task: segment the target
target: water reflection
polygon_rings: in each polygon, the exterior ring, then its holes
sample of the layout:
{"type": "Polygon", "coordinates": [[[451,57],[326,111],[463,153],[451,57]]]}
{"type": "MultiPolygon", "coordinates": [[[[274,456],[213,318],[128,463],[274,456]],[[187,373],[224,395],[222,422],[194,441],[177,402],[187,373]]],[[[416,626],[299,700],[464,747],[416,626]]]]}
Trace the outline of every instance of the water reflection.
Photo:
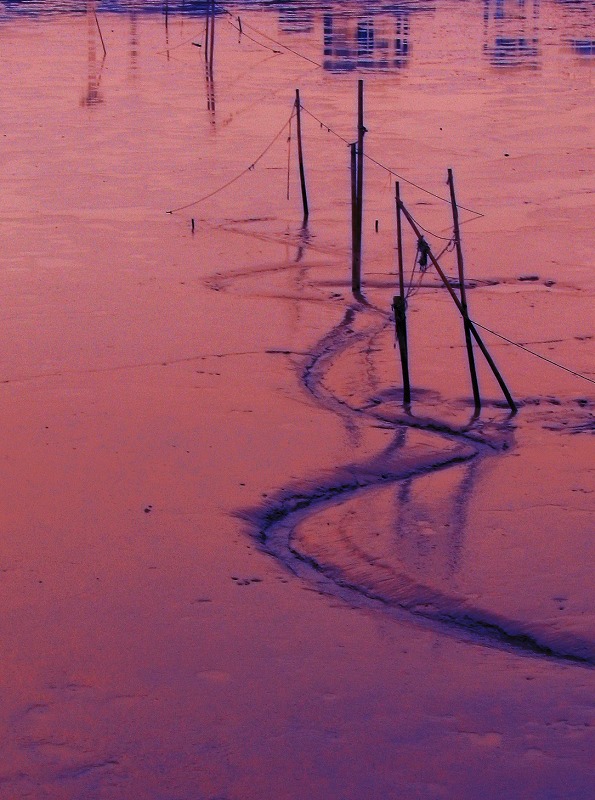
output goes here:
{"type": "MultiPolygon", "coordinates": [[[[477,476],[478,460],[474,459],[464,464],[452,466],[448,469],[406,479],[400,483],[395,491],[395,544],[399,559],[411,575],[419,575],[425,578],[447,580],[455,575],[459,568],[465,540],[469,505],[472,499],[477,476]]],[[[398,433],[395,444],[397,449],[405,447],[408,430],[404,429],[398,433]]]]}
{"type": "Polygon", "coordinates": [[[81,100],[81,105],[91,107],[99,104],[103,102],[103,97],[100,91],[100,86],[103,68],[105,61],[105,53],[101,44],[97,41],[99,37],[99,31],[95,9],[95,3],[90,1],[87,4],[88,51],[88,61],[87,84],[86,90],[81,100]],[[98,65],[98,45],[102,55],[102,60],[98,65]]]}
{"type": "Polygon", "coordinates": [[[493,66],[500,67],[512,67],[523,66],[531,68],[538,68],[540,60],[540,54],[538,30],[538,23],[540,12],[540,0],[484,0],[484,52],[493,66]]]}
{"type": "Polygon", "coordinates": [[[398,7],[389,14],[367,14],[349,15],[330,11],[325,13],[323,25],[324,37],[324,68],[333,72],[345,72],[361,69],[380,70],[401,69],[407,65],[410,53],[410,13],[406,7],[402,9],[398,7]]]}
{"type": "MultiPolygon", "coordinates": [[[[427,26],[418,25],[419,20],[440,13],[448,14],[459,13],[459,6],[451,0],[407,0],[367,2],[352,0],[328,0],[322,3],[289,1],[269,3],[255,0],[249,6],[267,11],[259,22],[265,35],[270,15],[276,15],[280,37],[306,36],[322,50],[322,64],[329,72],[348,72],[357,70],[396,71],[411,66],[415,54],[423,54],[429,45],[427,26]]],[[[474,19],[483,27],[483,41],[476,42],[489,65],[498,68],[541,68],[543,56],[551,50],[543,47],[543,38],[550,42],[552,33],[559,32],[560,42],[579,58],[592,58],[595,52],[594,24],[594,6],[592,0],[476,0],[467,4],[464,13],[471,29],[474,19]]],[[[167,40],[169,19],[173,16],[199,17],[204,19],[229,13],[234,5],[215,5],[209,0],[97,0],[97,13],[129,14],[131,23],[130,54],[132,69],[136,67],[138,55],[137,19],[140,15],[159,14],[164,15],[167,40]]],[[[87,3],[81,0],[0,0],[0,22],[19,16],[38,16],[58,13],[87,14],[87,3]]],[[[459,24],[449,28],[450,36],[461,37],[464,33],[459,24]]]]}

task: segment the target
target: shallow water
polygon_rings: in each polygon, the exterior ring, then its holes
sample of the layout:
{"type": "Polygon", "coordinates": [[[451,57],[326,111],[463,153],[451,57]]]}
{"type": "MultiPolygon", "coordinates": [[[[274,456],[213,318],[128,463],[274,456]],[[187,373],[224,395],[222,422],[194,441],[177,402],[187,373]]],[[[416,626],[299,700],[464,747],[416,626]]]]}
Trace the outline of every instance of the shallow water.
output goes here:
{"type": "MultiPolygon", "coordinates": [[[[5,423],[0,584],[4,661],[0,797],[351,798],[584,798],[590,790],[594,626],[591,582],[593,493],[593,123],[594,11],[591,3],[441,2],[428,3],[242,3],[219,6],[207,48],[205,2],[0,2],[1,285],[4,300],[0,400],[5,423]],[[498,386],[477,354],[484,409],[475,420],[460,319],[434,272],[415,273],[408,305],[413,405],[405,414],[390,309],[396,286],[394,180],[437,254],[451,237],[446,168],[453,168],[461,214],[470,314],[477,322],[569,369],[571,373],[481,331],[520,409],[510,418],[498,386]],[[356,138],[356,78],[365,80],[365,163],[363,303],[351,297],[349,142],[356,138]],[[303,227],[292,114],[296,87],[301,93],[310,219],[303,227]]],[[[417,242],[406,232],[406,276],[411,275],[417,242]]],[[[457,271],[453,252],[440,259],[449,275],[457,271]]]]}

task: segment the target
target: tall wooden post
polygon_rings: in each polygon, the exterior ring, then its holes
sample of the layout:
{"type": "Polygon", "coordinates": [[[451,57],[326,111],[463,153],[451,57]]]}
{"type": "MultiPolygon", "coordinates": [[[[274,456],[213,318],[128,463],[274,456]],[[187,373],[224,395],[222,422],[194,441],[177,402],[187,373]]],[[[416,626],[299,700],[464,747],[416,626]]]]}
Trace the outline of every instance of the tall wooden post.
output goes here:
{"type": "Polygon", "coordinates": [[[350,163],[351,191],[351,212],[352,234],[352,291],[355,295],[361,291],[360,259],[358,257],[358,236],[357,232],[358,226],[357,182],[357,146],[355,142],[350,145],[350,151],[351,159],[350,163]]]}
{"type": "Polygon", "coordinates": [[[475,408],[477,412],[481,407],[481,400],[475,364],[466,297],[463,256],[461,243],[458,210],[455,194],[453,174],[452,169],[448,168],[448,183],[450,191],[453,219],[454,237],[457,257],[461,305],[464,324],[465,337],[473,394],[475,408]]]}
{"type": "Polygon", "coordinates": [[[364,137],[366,130],[364,123],[363,94],[363,79],[358,80],[358,130],[357,153],[357,181],[356,192],[357,216],[355,258],[359,275],[357,292],[361,290],[361,272],[362,250],[363,214],[363,184],[364,162],[364,137]]]}
{"type": "Polygon", "coordinates": [[[303,206],[304,222],[307,221],[309,214],[309,210],[306,185],[303,155],[301,117],[301,106],[299,89],[296,89],[296,98],[295,102],[297,122],[297,131],[298,153],[299,169],[301,188],[303,206]]]}

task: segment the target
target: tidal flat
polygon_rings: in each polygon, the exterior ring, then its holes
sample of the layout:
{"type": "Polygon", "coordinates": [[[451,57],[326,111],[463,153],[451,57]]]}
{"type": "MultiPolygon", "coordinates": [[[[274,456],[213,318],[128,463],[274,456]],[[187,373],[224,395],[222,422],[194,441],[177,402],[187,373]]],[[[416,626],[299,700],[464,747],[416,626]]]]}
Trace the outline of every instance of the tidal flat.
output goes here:
{"type": "Polygon", "coordinates": [[[1,450],[0,633],[3,644],[0,720],[0,800],[410,800],[584,800],[593,793],[595,621],[593,590],[595,380],[593,234],[595,12],[590,1],[343,2],[16,2],[0,1],[0,232],[2,317],[0,359],[1,450]],[[406,406],[391,303],[399,292],[394,183],[459,295],[448,169],[456,180],[468,311],[515,400],[514,414],[479,349],[474,347],[482,407],[475,411],[462,318],[434,268],[419,264],[419,240],[404,223],[403,246],[412,403],[406,406]],[[363,80],[365,138],[361,294],[352,292],[351,144],[357,141],[357,81],[363,80]],[[296,88],[300,91],[304,168],[310,212],[304,221],[297,149],[296,88]]]}

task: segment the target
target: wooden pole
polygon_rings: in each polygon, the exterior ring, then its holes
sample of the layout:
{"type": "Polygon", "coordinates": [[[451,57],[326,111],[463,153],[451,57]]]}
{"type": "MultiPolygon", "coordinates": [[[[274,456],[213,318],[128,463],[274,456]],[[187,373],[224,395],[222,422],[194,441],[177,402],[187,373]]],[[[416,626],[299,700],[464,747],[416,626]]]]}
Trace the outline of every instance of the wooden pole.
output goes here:
{"type": "Polygon", "coordinates": [[[466,295],[464,271],[464,265],[460,233],[458,210],[455,194],[453,174],[452,169],[448,168],[448,183],[450,190],[450,194],[453,218],[454,237],[457,257],[461,305],[463,314],[465,337],[472,387],[475,408],[477,412],[481,407],[481,400],[472,344],[466,295]]]}
{"type": "Polygon", "coordinates": [[[356,240],[356,259],[358,275],[358,292],[361,288],[362,237],[363,227],[363,182],[364,160],[364,135],[366,131],[364,124],[363,93],[363,81],[361,78],[358,82],[358,131],[357,154],[357,186],[356,191],[357,213],[356,240]]]}
{"type": "Polygon", "coordinates": [[[357,144],[353,142],[350,146],[351,160],[351,184],[352,238],[352,292],[357,295],[361,290],[361,280],[357,250],[357,217],[358,213],[357,202],[357,144]]]}
{"type": "Polygon", "coordinates": [[[299,169],[301,188],[303,206],[304,222],[307,221],[309,214],[309,209],[305,177],[302,139],[301,116],[301,106],[299,89],[296,89],[296,98],[295,102],[297,123],[297,131],[298,153],[299,169]]]}
{"type": "MultiPolygon", "coordinates": [[[[469,320],[469,328],[472,335],[477,343],[501,388],[510,408],[513,413],[517,413],[517,408],[511,395],[489,352],[471,320],[469,320]]],[[[463,315],[463,308],[461,303],[455,292],[431,250],[430,246],[427,244],[427,254],[452,298],[460,313],[463,315]]],[[[418,239],[422,238],[421,232],[413,219],[402,202],[400,200],[399,205],[402,212],[409,223],[418,239]]]]}
{"type": "Polygon", "coordinates": [[[400,206],[400,189],[399,182],[395,183],[396,218],[397,224],[397,242],[399,285],[399,296],[393,297],[393,308],[395,320],[395,327],[402,369],[403,383],[403,402],[405,406],[409,406],[411,401],[410,381],[408,359],[408,349],[406,319],[406,306],[404,278],[401,211],[400,206]]]}
{"type": "Polygon", "coordinates": [[[405,300],[404,275],[402,236],[402,224],[400,202],[400,185],[398,181],[395,184],[396,219],[397,225],[397,245],[398,261],[399,289],[401,299],[405,300]]]}

